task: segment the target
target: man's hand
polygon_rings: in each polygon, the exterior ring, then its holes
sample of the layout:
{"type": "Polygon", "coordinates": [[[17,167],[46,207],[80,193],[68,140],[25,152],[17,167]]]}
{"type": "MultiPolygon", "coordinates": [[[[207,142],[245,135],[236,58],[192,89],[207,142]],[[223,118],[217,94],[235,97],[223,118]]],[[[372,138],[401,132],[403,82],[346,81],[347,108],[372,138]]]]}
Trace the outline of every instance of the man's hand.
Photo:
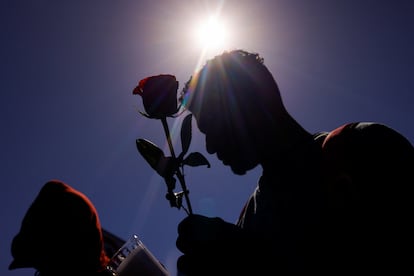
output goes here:
{"type": "Polygon", "coordinates": [[[212,218],[199,215],[190,215],[181,222],[178,227],[178,237],[176,243],[178,249],[185,254],[179,258],[177,265],[178,270],[186,275],[224,275],[222,271],[229,270],[230,266],[233,272],[236,264],[233,263],[240,251],[238,248],[242,245],[241,234],[241,229],[235,225],[227,222],[218,217],[212,218]]]}

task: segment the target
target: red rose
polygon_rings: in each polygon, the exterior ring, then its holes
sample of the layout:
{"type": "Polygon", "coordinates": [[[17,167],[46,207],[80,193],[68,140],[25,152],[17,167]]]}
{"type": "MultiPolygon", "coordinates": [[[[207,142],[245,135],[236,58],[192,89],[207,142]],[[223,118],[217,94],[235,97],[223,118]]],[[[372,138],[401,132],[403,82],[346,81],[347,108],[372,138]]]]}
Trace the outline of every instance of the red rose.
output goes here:
{"type": "Polygon", "coordinates": [[[139,81],[138,86],[133,90],[133,94],[137,94],[141,96],[143,100],[144,107],[147,114],[143,114],[149,118],[162,119],[160,118],[171,117],[177,113],[178,109],[177,104],[177,98],[178,82],[175,76],[166,74],[160,74],[162,75],[153,76],[145,78],[139,81]]]}

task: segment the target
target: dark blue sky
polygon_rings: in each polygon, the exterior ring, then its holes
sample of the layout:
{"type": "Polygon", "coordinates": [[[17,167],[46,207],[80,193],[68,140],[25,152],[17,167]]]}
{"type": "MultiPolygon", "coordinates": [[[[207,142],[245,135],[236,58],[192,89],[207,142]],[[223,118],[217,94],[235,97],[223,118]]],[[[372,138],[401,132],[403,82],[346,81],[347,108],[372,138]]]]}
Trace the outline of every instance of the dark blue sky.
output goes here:
{"type": "MultiPolygon", "coordinates": [[[[170,208],[164,197],[166,190],[164,182],[148,165],[135,149],[135,138],[147,138],[160,145],[165,144],[161,123],[140,116],[141,99],[131,93],[139,80],[147,76],[164,73],[177,75],[181,89],[200,60],[201,51],[190,36],[194,22],[219,9],[220,16],[231,23],[233,39],[230,46],[260,53],[279,85],[285,104],[292,115],[310,132],[328,130],[350,121],[378,121],[393,127],[414,143],[413,111],[414,101],[414,1],[370,0],[200,1],[165,0],[161,1],[91,1],[3,0],[0,4],[0,64],[1,176],[0,275],[33,276],[33,269],[23,269],[10,272],[6,269],[11,260],[10,241],[18,231],[25,212],[45,182],[53,178],[60,179],[86,194],[97,208],[104,228],[125,239],[135,233],[175,276],[175,262],[180,253],[175,249],[176,227],[185,215],[185,211],[170,208]]],[[[200,151],[208,158],[213,167],[186,168],[186,177],[194,212],[235,221],[243,205],[256,183],[259,173],[259,167],[244,176],[235,176],[204,149],[204,138],[195,127],[190,151],[200,151]]]]}

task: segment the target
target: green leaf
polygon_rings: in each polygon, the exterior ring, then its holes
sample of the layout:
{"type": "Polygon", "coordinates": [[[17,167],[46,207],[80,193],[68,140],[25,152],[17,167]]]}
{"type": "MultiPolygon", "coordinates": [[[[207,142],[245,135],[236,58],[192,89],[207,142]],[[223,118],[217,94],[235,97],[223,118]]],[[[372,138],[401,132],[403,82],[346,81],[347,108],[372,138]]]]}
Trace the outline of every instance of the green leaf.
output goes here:
{"type": "Polygon", "coordinates": [[[167,185],[167,190],[169,191],[173,191],[175,189],[176,179],[173,177],[168,177],[164,178],[165,182],[167,185]]]}
{"type": "Polygon", "coordinates": [[[179,209],[181,208],[177,205],[177,198],[174,192],[170,191],[166,194],[166,198],[170,203],[170,207],[175,207],[179,209]]]}
{"type": "Polygon", "coordinates": [[[194,167],[196,166],[207,165],[208,168],[210,168],[210,164],[208,161],[201,153],[197,152],[192,152],[194,153],[190,153],[183,161],[183,164],[188,165],[194,167]]]}
{"type": "Polygon", "coordinates": [[[136,145],[139,152],[154,170],[156,170],[159,163],[161,159],[165,157],[163,151],[156,145],[150,141],[145,139],[137,139],[136,141],[136,145]]]}
{"type": "Polygon", "coordinates": [[[170,202],[170,206],[173,207],[175,207],[179,209],[184,206],[182,204],[183,200],[184,192],[180,191],[182,192],[175,193],[171,191],[166,194],[166,199],[170,202]]]}
{"type": "Polygon", "coordinates": [[[192,124],[191,126],[192,120],[192,114],[188,114],[184,119],[182,123],[181,130],[181,135],[182,153],[179,155],[183,156],[186,154],[189,148],[191,142],[192,136],[192,124]]]}
{"type": "Polygon", "coordinates": [[[177,208],[180,209],[182,207],[182,203],[184,194],[184,192],[177,192],[179,193],[175,193],[176,201],[177,208]]]}
{"type": "Polygon", "coordinates": [[[167,179],[172,178],[178,166],[177,162],[174,158],[170,157],[166,157],[161,149],[156,145],[150,141],[145,139],[137,139],[136,141],[137,149],[152,168],[161,176],[167,179]]]}
{"type": "MultiPolygon", "coordinates": [[[[164,157],[162,158],[161,158],[155,169],[159,175],[160,175],[166,179],[171,179],[175,173],[178,167],[176,160],[172,157],[164,157]]],[[[168,181],[167,184],[168,186],[168,181]]]]}

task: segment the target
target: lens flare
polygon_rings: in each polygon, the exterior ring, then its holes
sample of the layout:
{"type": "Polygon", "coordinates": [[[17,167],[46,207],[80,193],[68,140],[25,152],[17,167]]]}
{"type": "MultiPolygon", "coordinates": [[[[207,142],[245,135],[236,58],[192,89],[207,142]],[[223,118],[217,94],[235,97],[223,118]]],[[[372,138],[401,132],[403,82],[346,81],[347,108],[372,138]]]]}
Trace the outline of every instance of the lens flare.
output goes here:
{"type": "Polygon", "coordinates": [[[195,32],[196,40],[200,47],[204,50],[224,50],[229,40],[229,35],[228,28],[224,22],[215,16],[210,16],[206,21],[202,22],[196,26],[195,32]]]}

